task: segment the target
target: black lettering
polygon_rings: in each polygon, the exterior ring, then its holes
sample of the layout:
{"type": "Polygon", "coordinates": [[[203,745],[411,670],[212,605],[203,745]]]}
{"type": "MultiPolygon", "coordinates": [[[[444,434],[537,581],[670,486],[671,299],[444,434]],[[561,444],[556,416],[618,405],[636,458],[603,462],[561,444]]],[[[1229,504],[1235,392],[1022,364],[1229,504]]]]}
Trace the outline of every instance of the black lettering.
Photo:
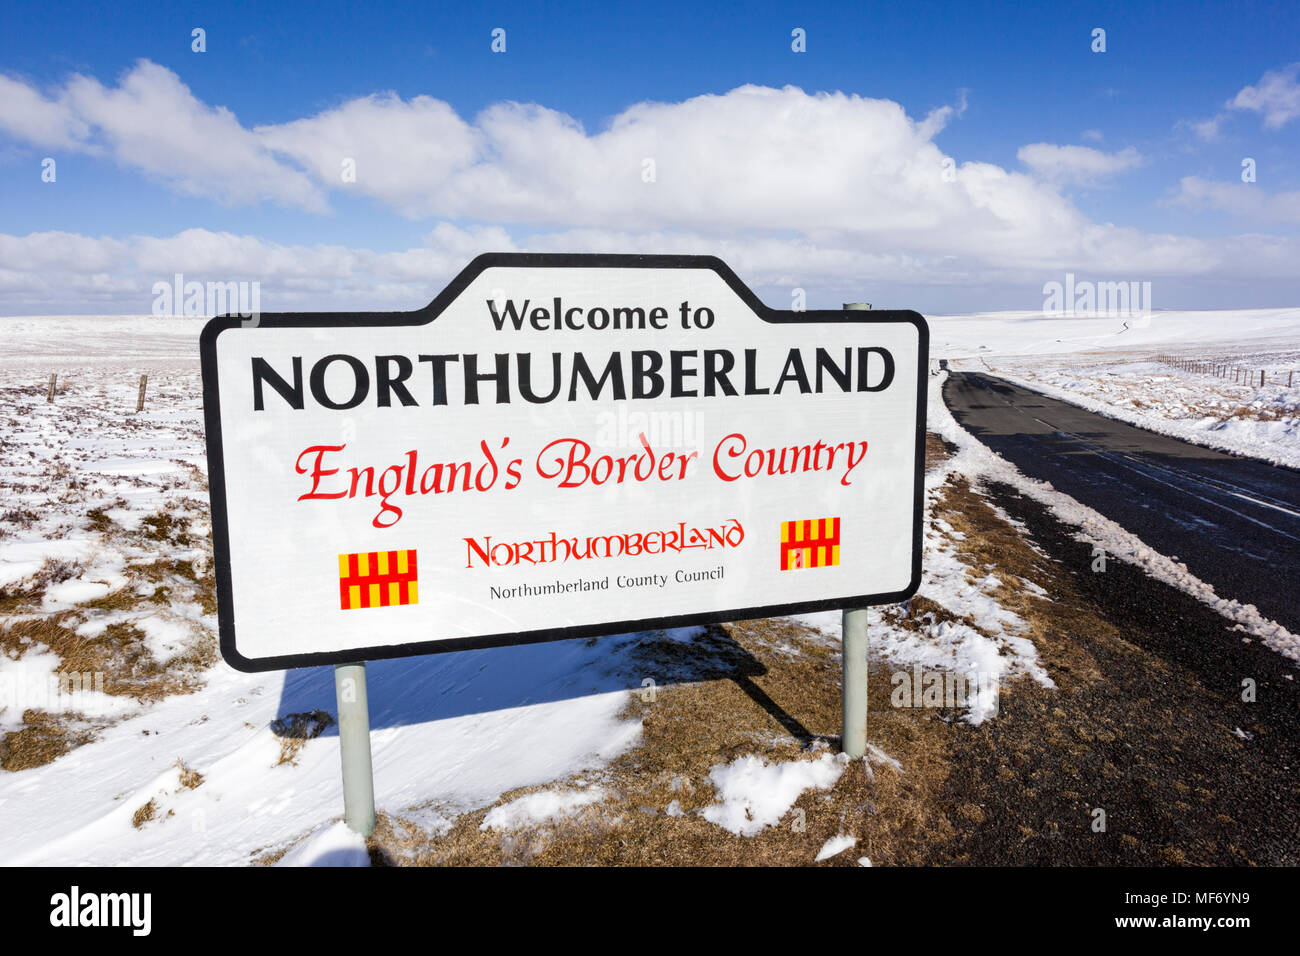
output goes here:
{"type": "Polygon", "coordinates": [[[292,358],[293,374],[293,382],[292,386],[275,371],[266,360],[260,357],[252,358],[253,389],[254,395],[254,410],[259,411],[264,410],[263,389],[263,382],[270,384],[293,409],[300,410],[304,409],[304,400],[302,374],[302,357],[296,356],[292,358]]]}
{"type": "Polygon", "coordinates": [[[827,350],[823,348],[816,348],[816,391],[820,394],[823,390],[823,373],[827,371],[839,386],[841,390],[846,392],[851,389],[851,361],[852,349],[845,347],[844,352],[844,364],[842,368],[836,365],[827,350]]]}
{"type": "Polygon", "coordinates": [[[737,396],[736,390],[727,377],[727,373],[734,367],[734,355],[728,350],[705,350],[704,356],[705,372],[704,393],[705,397],[713,397],[720,385],[723,394],[730,397],[737,396]],[[721,359],[721,367],[717,366],[721,359]]]}
{"type": "Polygon", "coordinates": [[[354,356],[343,354],[335,354],[324,357],[314,364],[310,378],[310,387],[314,398],[321,406],[334,410],[344,410],[356,407],[365,399],[369,391],[370,381],[369,374],[364,364],[354,356]],[[354,383],[353,394],[348,401],[341,403],[334,402],[325,390],[324,383],[326,373],[330,365],[336,362],[343,362],[352,369],[354,383]]]}
{"type": "Polygon", "coordinates": [[[801,354],[798,349],[791,349],[789,353],[773,394],[780,394],[784,385],[789,381],[794,381],[798,383],[801,393],[807,394],[810,390],[801,354]]]}
{"type": "Polygon", "coordinates": [[[672,350],[670,354],[671,368],[671,397],[694,397],[698,396],[698,390],[694,388],[688,390],[683,387],[683,380],[688,377],[692,378],[697,375],[698,370],[694,368],[686,368],[684,363],[687,358],[695,358],[698,353],[692,350],[672,350]]]}
{"type": "Polygon", "coordinates": [[[575,401],[579,377],[583,380],[592,399],[598,399],[607,379],[611,381],[612,391],[611,399],[625,400],[626,394],[622,372],[621,353],[613,352],[598,381],[594,376],[583,354],[579,352],[574,354],[574,364],[568,401],[575,401]]]}
{"type": "Polygon", "coordinates": [[[447,405],[446,384],[446,374],[445,370],[447,362],[456,362],[460,361],[460,356],[452,354],[432,355],[425,355],[417,356],[419,362],[430,362],[433,384],[433,405],[447,405]]]}
{"type": "Polygon", "coordinates": [[[494,357],[495,371],[491,373],[479,373],[477,369],[478,356],[472,353],[464,355],[465,375],[465,404],[479,404],[478,388],[480,381],[494,381],[496,385],[496,404],[509,403],[509,377],[508,372],[509,354],[497,353],[494,357]]]}
{"type": "Polygon", "coordinates": [[[553,379],[553,387],[549,394],[541,397],[537,396],[532,389],[531,376],[531,353],[519,353],[517,357],[518,367],[518,379],[519,393],[530,403],[544,403],[552,401],[556,398],[562,385],[561,372],[561,353],[552,353],[553,379]]]}
{"type": "Polygon", "coordinates": [[[879,347],[859,347],[858,352],[858,391],[867,392],[876,392],[886,390],[892,382],[895,374],[895,364],[891,353],[886,349],[879,347]],[[879,354],[883,361],[884,368],[881,380],[877,385],[871,387],[868,383],[868,355],[873,352],[879,354]]]}
{"type": "Polygon", "coordinates": [[[615,307],[613,311],[613,328],[617,329],[626,328],[636,328],[640,329],[645,327],[645,313],[643,308],[615,307]],[[633,324],[633,316],[636,317],[636,325],[633,324]]]}
{"type": "Polygon", "coordinates": [[[637,399],[653,399],[659,397],[664,389],[663,377],[658,373],[663,364],[663,357],[659,352],[639,350],[632,352],[633,389],[632,398],[637,399]]]}
{"type": "Polygon", "coordinates": [[[520,330],[527,312],[531,300],[525,300],[522,309],[517,309],[513,300],[507,300],[504,315],[499,314],[495,302],[489,298],[487,302],[494,325],[498,331],[502,330],[507,317],[516,330],[520,330]]]}
{"type": "Polygon", "coordinates": [[[413,370],[413,365],[409,357],[401,355],[376,356],[376,387],[377,403],[379,407],[391,407],[391,393],[395,393],[404,407],[415,406],[417,402],[403,383],[409,378],[413,370]],[[395,377],[391,371],[394,364],[399,369],[395,377]]]}
{"type": "Polygon", "coordinates": [[[757,350],[753,349],[745,349],[745,395],[752,395],[769,394],[770,389],[757,387],[755,380],[757,376],[756,362],[757,350]]]}

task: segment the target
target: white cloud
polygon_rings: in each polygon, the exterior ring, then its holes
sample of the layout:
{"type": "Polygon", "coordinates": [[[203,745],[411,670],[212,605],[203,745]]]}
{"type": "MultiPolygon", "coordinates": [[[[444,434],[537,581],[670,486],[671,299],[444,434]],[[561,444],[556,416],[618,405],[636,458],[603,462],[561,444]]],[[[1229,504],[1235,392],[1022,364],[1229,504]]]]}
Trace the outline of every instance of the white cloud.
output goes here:
{"type": "Polygon", "coordinates": [[[1270,193],[1255,184],[1209,181],[1193,175],[1181,179],[1178,193],[1172,199],[1172,203],[1198,209],[1212,209],[1262,222],[1275,222],[1300,224],[1300,191],[1270,193]]]}
{"type": "Polygon", "coordinates": [[[0,89],[0,126],[16,137],[46,148],[102,149],[120,163],[162,180],[179,192],[237,204],[269,200],[314,211],[325,211],[324,195],[306,174],[277,160],[252,131],[245,129],[227,108],[210,106],[197,99],[172,71],[148,61],[141,61],[125,74],[116,88],[105,87],[96,79],[77,74],[70,78],[55,100],[46,98],[28,84],[8,79],[0,89]]]}
{"type": "Polygon", "coordinates": [[[1256,86],[1246,86],[1231,100],[1226,104],[1229,108],[1253,111],[1262,115],[1266,128],[1277,129],[1300,116],[1300,61],[1279,70],[1266,72],[1256,86]]]}
{"type": "Polygon", "coordinates": [[[1133,146],[1114,153],[1108,153],[1086,146],[1034,143],[1021,147],[1016,157],[1038,176],[1046,181],[1059,184],[1095,185],[1102,180],[1143,164],[1145,159],[1133,146]]]}
{"type": "Polygon", "coordinates": [[[1221,125],[1227,118],[1225,114],[1220,114],[1202,121],[1194,121],[1186,124],[1200,140],[1207,142],[1217,142],[1221,137],[1221,125]]]}
{"type": "Polygon", "coordinates": [[[963,89],[959,94],[959,103],[955,106],[947,105],[932,110],[920,125],[918,131],[926,139],[931,139],[944,129],[954,117],[959,117],[965,113],[968,103],[968,91],[963,89]]]}
{"type": "Polygon", "coordinates": [[[424,304],[477,252],[510,250],[710,253],[720,255],[757,287],[811,286],[858,295],[870,283],[912,283],[914,287],[1040,285],[1065,270],[1157,276],[1292,275],[1297,241],[1286,238],[1195,239],[1091,222],[1058,188],[1064,183],[1099,182],[1145,161],[1133,147],[1110,153],[1084,146],[1026,145],[1018,155],[1031,173],[948,157],[932,140],[965,106],[940,107],[918,122],[896,102],[853,95],[751,86],[677,102],[633,104],[593,132],[566,114],[534,104],[499,103],[468,119],[440,100],[382,93],[355,99],[289,122],[247,129],[230,110],[202,102],[169,70],[144,60],[111,88],[79,75],[48,95],[16,79],[4,80],[0,128],[35,144],[97,150],[182,192],[243,204],[271,200],[319,211],[336,191],[358,193],[416,220],[428,221],[432,230],[419,248],[381,252],[335,245],[285,246],[253,236],[189,229],[168,237],[91,238],[63,232],[0,237],[0,309],[48,311],[42,300],[81,296],[83,304],[139,302],[131,311],[146,311],[151,283],[179,271],[200,279],[261,279],[266,311],[300,308],[408,308],[424,304]],[[356,183],[341,180],[343,159],[356,160],[356,183]],[[644,181],[645,160],[653,160],[654,181],[644,181]]]}
{"type": "MultiPolygon", "coordinates": [[[[822,239],[709,235],[676,231],[621,231],[591,228],[542,232],[518,238],[495,226],[460,226],[440,222],[416,248],[386,252],[328,244],[285,245],[250,236],[192,228],[171,236],[93,237],[60,232],[0,236],[0,314],[48,314],[61,311],[149,313],[154,282],[170,281],[177,271],[194,281],[260,281],[263,311],[378,309],[413,309],[427,304],[474,256],[488,251],[716,254],[775,307],[788,306],[793,287],[808,289],[812,307],[831,306],[867,294],[878,302],[904,294],[882,290],[922,289],[947,310],[971,309],[970,288],[1008,292],[1003,302],[1040,302],[1044,278],[1059,278],[1065,268],[1156,278],[1210,276],[1268,279],[1291,276],[1300,246],[1295,240],[1269,236],[1244,236],[1214,241],[1150,235],[1133,229],[1104,233],[1094,226],[1077,238],[1082,252],[1069,262],[1038,260],[994,266],[973,257],[940,257],[865,249],[850,236],[822,239]],[[1091,258],[1086,250],[1104,240],[1115,260],[1091,258]]],[[[915,294],[908,291],[896,305],[916,307],[915,294]]]]}
{"type": "Polygon", "coordinates": [[[317,115],[276,126],[257,127],[253,132],[263,146],[294,160],[310,171],[324,187],[354,189],[414,215],[420,213],[427,197],[439,188],[450,175],[473,164],[480,150],[481,135],[461,119],[447,103],[422,95],[405,102],[390,92],[356,99],[317,115]],[[355,163],[355,184],[344,184],[343,169],[345,159],[355,163]]]}
{"type": "Polygon", "coordinates": [[[88,126],[66,103],[48,98],[32,86],[20,80],[0,75],[0,129],[17,138],[54,148],[84,150],[90,130],[88,126]]]}
{"type": "Polygon", "coordinates": [[[92,237],[66,232],[34,233],[26,236],[0,235],[0,313],[50,312],[51,303],[76,304],[95,311],[149,313],[154,282],[171,280],[176,272],[198,282],[259,281],[262,285],[262,307],[266,311],[324,308],[410,309],[425,305],[455,273],[482,251],[514,251],[514,244],[502,229],[491,227],[458,228],[444,222],[427,235],[425,246],[388,253],[335,245],[284,245],[252,236],[190,228],[171,236],[92,237]]]}
{"type": "Polygon", "coordinates": [[[1068,254],[1088,222],[1048,184],[984,163],[953,164],[954,175],[945,176],[945,155],[930,139],[962,109],[943,106],[918,123],[895,102],[852,95],[750,86],[675,103],[635,103],[594,133],[563,113],[537,105],[500,102],[467,122],[446,104],[425,96],[405,101],[389,93],[356,99],[304,119],[248,130],[226,109],[203,104],[171,71],[146,61],[137,64],[114,89],[79,75],[67,82],[60,99],[115,159],[172,184],[176,189],[234,202],[272,199],[317,210],[331,190],[345,189],[369,196],[413,218],[458,219],[534,228],[636,231],[676,230],[725,237],[744,232],[801,236],[820,243],[852,241],[872,252],[995,259],[1068,254]],[[342,159],[356,159],[356,183],[341,182],[342,159]],[[643,181],[647,158],[654,162],[654,182],[643,181]]]}

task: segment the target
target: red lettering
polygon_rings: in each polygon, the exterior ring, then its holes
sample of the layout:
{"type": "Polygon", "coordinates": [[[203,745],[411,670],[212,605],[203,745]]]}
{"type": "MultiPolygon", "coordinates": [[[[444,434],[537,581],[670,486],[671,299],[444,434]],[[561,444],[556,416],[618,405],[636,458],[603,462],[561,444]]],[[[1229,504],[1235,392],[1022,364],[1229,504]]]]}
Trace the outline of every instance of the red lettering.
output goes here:
{"type": "Polygon", "coordinates": [[[294,468],[298,474],[306,474],[307,470],[302,465],[302,458],[314,452],[316,458],[311,470],[312,480],[312,486],[311,491],[298,497],[299,501],[311,499],[335,499],[345,497],[348,492],[326,493],[317,491],[321,478],[339,473],[337,469],[322,469],[322,457],[328,452],[340,452],[345,449],[346,445],[331,446],[317,445],[306,448],[298,457],[294,468]]]}

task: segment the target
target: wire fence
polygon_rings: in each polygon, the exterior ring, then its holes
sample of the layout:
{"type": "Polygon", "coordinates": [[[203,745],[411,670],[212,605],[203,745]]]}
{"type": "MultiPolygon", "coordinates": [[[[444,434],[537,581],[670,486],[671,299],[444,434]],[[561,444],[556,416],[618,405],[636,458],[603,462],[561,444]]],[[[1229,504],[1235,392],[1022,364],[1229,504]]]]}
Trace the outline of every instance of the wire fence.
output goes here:
{"type": "Polygon", "coordinates": [[[1295,370],[1250,369],[1218,361],[1170,355],[1160,355],[1159,360],[1165,364],[1183,371],[1201,374],[1213,375],[1221,378],[1230,379],[1239,384],[1262,386],[1266,384],[1275,384],[1295,387],[1295,370]]]}
{"type": "MultiPolygon", "coordinates": [[[[137,400],[135,412],[140,413],[144,409],[146,398],[148,375],[144,374],[139,377],[137,400]]],[[[46,403],[54,403],[56,395],[60,392],[57,373],[50,373],[46,393],[46,403]]],[[[65,382],[63,389],[67,387],[65,382]]]]}

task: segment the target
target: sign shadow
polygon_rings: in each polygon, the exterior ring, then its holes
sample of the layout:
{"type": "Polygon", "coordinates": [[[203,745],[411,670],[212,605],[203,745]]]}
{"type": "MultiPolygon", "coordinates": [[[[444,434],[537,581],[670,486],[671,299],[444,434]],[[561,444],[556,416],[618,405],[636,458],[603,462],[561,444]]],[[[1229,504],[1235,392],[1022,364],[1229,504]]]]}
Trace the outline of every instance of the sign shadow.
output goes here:
{"type": "MultiPolygon", "coordinates": [[[[598,638],[586,638],[372,661],[366,665],[371,731],[383,730],[617,692],[631,692],[648,701],[671,685],[731,679],[751,700],[804,746],[818,738],[769,696],[753,679],[767,673],[767,667],[718,625],[649,631],[598,638]]],[[[272,728],[279,736],[296,736],[305,725],[313,737],[338,735],[333,666],[287,670],[272,728]],[[303,719],[322,712],[329,715],[329,722],[303,719]]]]}

